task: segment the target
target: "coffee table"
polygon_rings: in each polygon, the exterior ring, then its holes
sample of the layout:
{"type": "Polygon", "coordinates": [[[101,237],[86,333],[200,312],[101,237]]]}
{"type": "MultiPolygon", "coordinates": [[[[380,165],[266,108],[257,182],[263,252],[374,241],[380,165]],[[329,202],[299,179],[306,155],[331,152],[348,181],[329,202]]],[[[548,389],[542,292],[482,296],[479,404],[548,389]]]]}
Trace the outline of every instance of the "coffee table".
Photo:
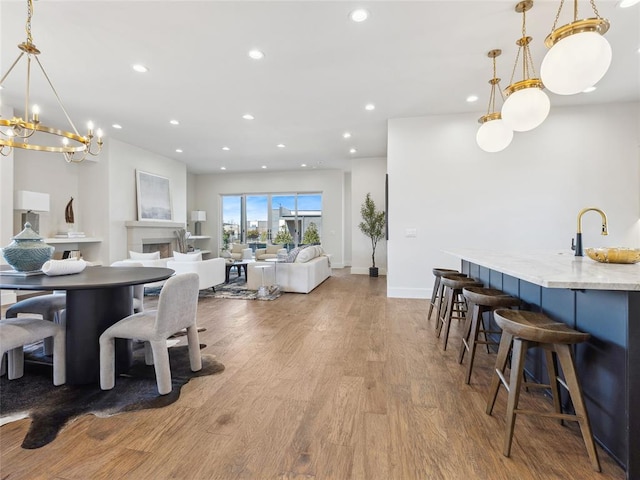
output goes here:
{"type": "Polygon", "coordinates": [[[243,269],[245,276],[245,282],[247,279],[247,264],[255,261],[251,259],[242,259],[240,260],[236,260],[232,262],[225,262],[225,283],[229,283],[229,280],[231,269],[235,267],[240,278],[243,269]]]}

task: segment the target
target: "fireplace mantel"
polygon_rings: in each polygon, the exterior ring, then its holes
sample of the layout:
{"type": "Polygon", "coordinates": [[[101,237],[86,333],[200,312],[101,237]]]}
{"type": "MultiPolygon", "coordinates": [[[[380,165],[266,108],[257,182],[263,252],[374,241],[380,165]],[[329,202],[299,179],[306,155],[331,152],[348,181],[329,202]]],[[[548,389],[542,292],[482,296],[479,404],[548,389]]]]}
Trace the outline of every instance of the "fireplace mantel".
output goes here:
{"type": "Polygon", "coordinates": [[[177,222],[157,221],[125,221],[125,228],[184,228],[186,224],[177,222]]]}
{"type": "Polygon", "coordinates": [[[177,239],[175,231],[186,227],[184,223],[161,221],[126,221],[125,226],[127,229],[127,245],[129,251],[142,252],[145,244],[166,243],[170,243],[170,251],[177,250],[177,239]]]}

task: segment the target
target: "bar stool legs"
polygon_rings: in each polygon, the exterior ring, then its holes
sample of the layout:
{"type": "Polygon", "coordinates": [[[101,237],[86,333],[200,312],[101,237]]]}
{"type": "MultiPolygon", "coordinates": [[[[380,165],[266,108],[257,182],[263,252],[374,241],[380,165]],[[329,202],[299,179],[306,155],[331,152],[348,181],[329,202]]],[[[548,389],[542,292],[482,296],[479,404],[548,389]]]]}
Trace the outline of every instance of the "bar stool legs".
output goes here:
{"type": "Polygon", "coordinates": [[[435,306],[439,312],[439,305],[442,301],[443,291],[443,286],[441,283],[441,276],[444,274],[452,274],[459,273],[457,270],[440,268],[434,268],[432,271],[435,277],[433,289],[427,318],[429,321],[433,310],[435,306]]]}
{"type": "Polygon", "coordinates": [[[571,345],[584,341],[590,336],[574,330],[539,313],[500,309],[495,311],[496,322],[503,330],[502,336],[488,398],[486,413],[491,415],[497,396],[500,384],[504,384],[508,392],[506,416],[506,426],[503,453],[507,458],[510,454],[516,418],[518,414],[543,416],[560,420],[578,421],[585,446],[592,466],[595,471],[600,471],[600,465],[581,389],[577,378],[571,345]],[[549,386],[522,382],[526,351],[532,347],[540,347],[545,349],[549,376],[549,386]],[[549,413],[517,408],[521,389],[524,385],[551,388],[554,399],[554,413],[549,413]],[[558,382],[567,388],[575,411],[575,415],[562,413],[558,393],[558,382]],[[510,349],[512,362],[509,381],[504,377],[510,349]],[[564,382],[558,377],[554,355],[558,359],[565,378],[564,382]]]}

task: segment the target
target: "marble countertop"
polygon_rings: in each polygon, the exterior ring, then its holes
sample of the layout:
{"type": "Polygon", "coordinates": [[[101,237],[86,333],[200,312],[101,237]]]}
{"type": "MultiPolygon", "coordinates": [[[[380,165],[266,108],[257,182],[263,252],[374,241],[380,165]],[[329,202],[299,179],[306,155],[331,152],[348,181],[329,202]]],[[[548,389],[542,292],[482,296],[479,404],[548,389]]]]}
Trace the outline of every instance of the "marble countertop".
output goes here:
{"type": "Polygon", "coordinates": [[[640,263],[632,264],[607,264],[597,262],[587,257],[575,257],[572,251],[568,250],[548,251],[507,251],[501,252],[493,250],[477,249],[453,249],[444,252],[478,265],[548,288],[565,288],[607,290],[640,291],[640,263]]]}

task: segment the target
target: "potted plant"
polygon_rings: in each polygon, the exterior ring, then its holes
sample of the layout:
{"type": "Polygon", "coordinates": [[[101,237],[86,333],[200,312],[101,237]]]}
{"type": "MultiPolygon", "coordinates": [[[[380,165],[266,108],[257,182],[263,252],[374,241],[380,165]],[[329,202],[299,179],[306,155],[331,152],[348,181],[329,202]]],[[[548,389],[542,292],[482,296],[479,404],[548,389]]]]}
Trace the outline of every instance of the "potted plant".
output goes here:
{"type": "Polygon", "coordinates": [[[307,244],[312,245],[320,244],[320,238],[317,226],[314,222],[310,222],[305,231],[303,237],[303,244],[307,244]]]}
{"type": "Polygon", "coordinates": [[[361,207],[360,213],[363,221],[359,223],[359,228],[363,234],[370,238],[372,247],[372,267],[369,268],[369,275],[372,277],[378,277],[378,269],[375,263],[375,253],[378,241],[384,236],[385,231],[384,229],[386,220],[384,211],[377,211],[375,203],[373,199],[371,199],[370,193],[367,193],[365,200],[361,207]]]}

